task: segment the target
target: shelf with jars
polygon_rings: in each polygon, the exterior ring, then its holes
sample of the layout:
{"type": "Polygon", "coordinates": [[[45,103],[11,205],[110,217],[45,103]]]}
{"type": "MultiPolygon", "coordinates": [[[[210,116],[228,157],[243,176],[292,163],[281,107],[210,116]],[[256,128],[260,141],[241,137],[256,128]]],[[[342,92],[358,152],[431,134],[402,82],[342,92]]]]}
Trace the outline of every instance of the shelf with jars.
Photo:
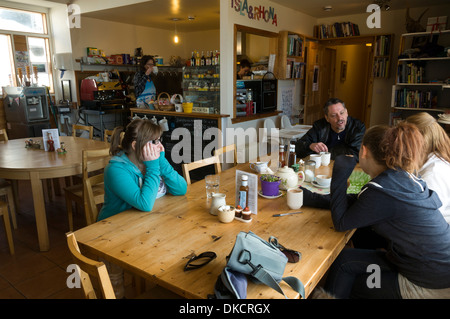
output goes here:
{"type": "Polygon", "coordinates": [[[210,114],[220,114],[220,65],[205,65],[203,66],[187,66],[183,67],[183,78],[182,80],[183,96],[186,102],[193,102],[193,112],[196,112],[210,114]]]}

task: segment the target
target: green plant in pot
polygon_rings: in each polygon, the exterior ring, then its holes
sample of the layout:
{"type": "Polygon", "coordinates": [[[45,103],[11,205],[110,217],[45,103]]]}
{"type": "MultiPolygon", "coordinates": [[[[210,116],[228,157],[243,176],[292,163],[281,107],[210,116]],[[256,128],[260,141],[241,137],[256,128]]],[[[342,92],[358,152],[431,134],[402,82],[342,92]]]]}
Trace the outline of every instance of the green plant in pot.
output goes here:
{"type": "Polygon", "coordinates": [[[281,178],[277,176],[269,174],[262,174],[260,177],[261,184],[262,194],[266,196],[277,196],[279,193],[279,187],[281,182],[281,178]]]}

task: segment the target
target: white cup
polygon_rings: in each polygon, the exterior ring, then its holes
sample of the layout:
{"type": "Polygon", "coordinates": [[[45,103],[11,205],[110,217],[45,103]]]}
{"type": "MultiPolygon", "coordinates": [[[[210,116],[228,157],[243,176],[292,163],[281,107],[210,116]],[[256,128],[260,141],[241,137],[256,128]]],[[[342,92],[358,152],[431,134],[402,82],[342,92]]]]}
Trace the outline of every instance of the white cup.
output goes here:
{"type": "Polygon", "coordinates": [[[163,119],[158,122],[163,132],[164,131],[168,131],[169,129],[167,120],[165,118],[163,119]]]}
{"type": "Polygon", "coordinates": [[[331,181],[331,176],[325,175],[317,175],[315,179],[317,184],[323,187],[330,187],[331,181]]]}
{"type": "Polygon", "coordinates": [[[291,188],[287,190],[287,204],[289,208],[294,210],[297,209],[301,208],[303,204],[303,191],[299,188],[291,188]]]}
{"type": "Polygon", "coordinates": [[[310,160],[312,160],[316,163],[316,167],[315,167],[316,169],[320,167],[321,165],[321,155],[319,154],[311,154],[310,156],[310,160]]]}
{"type": "Polygon", "coordinates": [[[268,167],[268,162],[256,162],[254,163],[250,163],[250,168],[259,173],[265,173],[268,167]]]}
{"type": "Polygon", "coordinates": [[[320,152],[321,158],[321,165],[326,166],[328,166],[330,162],[331,158],[331,153],[329,152],[320,152]]]}

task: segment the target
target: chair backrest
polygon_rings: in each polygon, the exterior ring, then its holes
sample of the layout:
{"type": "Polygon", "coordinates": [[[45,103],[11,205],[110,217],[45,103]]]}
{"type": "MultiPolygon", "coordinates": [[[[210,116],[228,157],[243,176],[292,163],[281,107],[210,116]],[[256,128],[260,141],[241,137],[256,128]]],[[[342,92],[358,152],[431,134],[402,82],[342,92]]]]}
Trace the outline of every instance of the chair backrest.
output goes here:
{"type": "Polygon", "coordinates": [[[281,120],[281,128],[284,129],[288,129],[292,128],[292,125],[288,116],[284,115],[282,115],[281,120]]]}
{"type": "Polygon", "coordinates": [[[234,160],[234,166],[238,165],[237,164],[237,151],[236,146],[235,144],[232,144],[228,145],[219,149],[217,149],[214,151],[214,155],[219,157],[219,161],[222,154],[221,164],[222,163],[226,162],[226,159],[228,159],[228,155],[226,155],[227,153],[232,152],[233,152],[234,160]]]}
{"type": "Polygon", "coordinates": [[[261,141],[267,143],[269,143],[272,138],[272,129],[276,129],[276,127],[274,121],[271,119],[265,119],[264,122],[264,126],[263,135],[261,141]]]}
{"type": "Polygon", "coordinates": [[[110,139],[113,133],[113,130],[109,130],[105,129],[104,132],[104,141],[106,142],[110,142],[110,139]]]}
{"type": "Polygon", "coordinates": [[[182,165],[183,175],[188,185],[192,184],[191,183],[190,174],[189,172],[196,169],[214,164],[216,174],[220,173],[221,171],[220,158],[216,155],[211,157],[200,160],[182,165]]]}
{"type": "Polygon", "coordinates": [[[108,273],[107,269],[104,263],[93,260],[86,257],[81,254],[76,238],[74,233],[67,233],[67,241],[69,250],[75,263],[78,267],[81,285],[86,299],[98,299],[91,280],[91,277],[95,278],[101,291],[102,296],[101,297],[105,299],[115,299],[115,295],[108,273]]]}
{"type": "MultiPolygon", "coordinates": [[[[86,217],[86,221],[89,226],[97,220],[98,212],[97,205],[104,202],[104,193],[103,182],[104,176],[103,172],[93,175],[89,173],[99,169],[98,164],[94,165],[93,159],[105,158],[105,157],[109,158],[109,149],[105,148],[106,149],[82,150],[82,164],[83,186],[83,199],[86,217]]],[[[107,164],[107,160],[104,159],[101,166],[103,169],[107,164]]]]}
{"type": "Polygon", "coordinates": [[[93,139],[93,126],[89,126],[76,124],[73,124],[72,127],[72,136],[76,137],[77,130],[83,130],[89,132],[89,139],[93,139]]]}
{"type": "Polygon", "coordinates": [[[0,141],[8,141],[8,138],[6,129],[0,129],[0,141]]]}

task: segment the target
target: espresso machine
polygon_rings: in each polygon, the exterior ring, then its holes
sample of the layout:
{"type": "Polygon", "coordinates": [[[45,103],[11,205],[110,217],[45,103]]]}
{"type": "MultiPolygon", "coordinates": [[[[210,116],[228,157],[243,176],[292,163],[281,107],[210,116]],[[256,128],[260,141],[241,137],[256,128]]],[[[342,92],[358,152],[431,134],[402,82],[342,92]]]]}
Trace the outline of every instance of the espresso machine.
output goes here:
{"type": "Polygon", "coordinates": [[[50,129],[48,103],[46,94],[47,92],[45,87],[3,87],[4,106],[8,138],[12,139],[42,136],[42,129],[50,129]]]}

